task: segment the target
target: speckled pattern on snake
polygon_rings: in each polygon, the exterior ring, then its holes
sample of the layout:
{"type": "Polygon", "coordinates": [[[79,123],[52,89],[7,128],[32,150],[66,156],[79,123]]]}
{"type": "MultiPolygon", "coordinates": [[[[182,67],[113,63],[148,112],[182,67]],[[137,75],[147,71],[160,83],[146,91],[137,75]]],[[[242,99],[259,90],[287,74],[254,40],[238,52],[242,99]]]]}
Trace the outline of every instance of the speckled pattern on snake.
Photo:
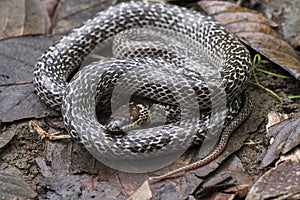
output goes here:
{"type": "MultiPolygon", "coordinates": [[[[207,137],[207,129],[215,125],[210,125],[209,116],[201,114],[193,118],[188,116],[178,124],[169,124],[146,129],[132,130],[130,134],[122,136],[113,136],[104,132],[104,126],[97,121],[95,110],[97,100],[112,92],[120,79],[126,84],[126,88],[138,88],[137,94],[157,101],[182,107],[198,106],[198,110],[207,109],[212,103],[225,101],[229,104],[235,101],[243,90],[250,76],[251,64],[249,52],[239,41],[210,17],[201,15],[197,12],[173,5],[149,2],[131,2],[119,4],[97,14],[95,18],[89,20],[82,26],[76,29],[49,48],[37,62],[34,74],[34,83],[37,94],[41,99],[54,109],[62,111],[66,128],[73,138],[79,140],[94,157],[100,160],[104,157],[136,159],[166,154],[185,148],[192,144],[195,139],[207,137]],[[166,60],[162,57],[129,58],[114,58],[93,63],[76,73],[70,82],[67,81],[69,76],[78,70],[85,58],[95,47],[103,44],[112,37],[122,32],[135,28],[142,28],[159,30],[164,30],[182,42],[186,42],[187,51],[186,55],[192,54],[192,58],[204,57],[207,63],[203,64],[206,69],[199,69],[195,66],[185,66],[185,70],[166,60]],[[225,100],[221,93],[208,83],[214,83],[214,79],[220,80],[218,85],[225,90],[225,100]],[[190,71],[196,75],[191,78],[184,71],[190,71]],[[170,90],[172,94],[167,94],[170,90]]],[[[237,121],[229,123],[226,140],[230,134],[245,118],[249,111],[239,115],[237,121]]]]}

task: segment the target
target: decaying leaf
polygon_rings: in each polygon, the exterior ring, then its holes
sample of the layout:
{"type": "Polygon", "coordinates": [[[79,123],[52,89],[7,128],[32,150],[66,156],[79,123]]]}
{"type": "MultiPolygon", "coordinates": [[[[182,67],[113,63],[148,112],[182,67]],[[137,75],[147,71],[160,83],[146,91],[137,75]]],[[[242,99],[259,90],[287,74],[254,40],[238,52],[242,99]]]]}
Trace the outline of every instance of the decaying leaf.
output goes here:
{"type": "Polygon", "coordinates": [[[287,114],[275,112],[276,111],[270,111],[272,112],[268,113],[268,122],[266,126],[267,133],[270,127],[275,125],[286,119],[288,119],[288,118],[287,114]]]}
{"type": "Polygon", "coordinates": [[[256,11],[245,8],[240,7],[234,4],[229,2],[215,1],[200,1],[198,4],[210,15],[211,15],[218,21],[228,30],[233,33],[243,42],[266,57],[286,70],[293,75],[296,79],[300,79],[300,64],[299,57],[294,49],[286,42],[282,38],[273,28],[278,26],[277,24],[271,21],[266,18],[260,13],[256,11]]]}
{"type": "MultiPolygon", "coordinates": [[[[300,181],[300,162],[293,160],[288,160],[269,170],[262,176],[257,181],[250,190],[247,196],[246,200],[261,199],[299,199],[300,195],[300,189],[299,185],[300,181]]],[[[299,156],[299,150],[294,152],[299,156]]]]}
{"type": "Polygon", "coordinates": [[[208,197],[208,199],[215,199],[217,194],[218,197],[226,195],[226,199],[232,199],[235,197],[245,197],[248,192],[250,187],[252,184],[251,178],[245,171],[242,164],[240,159],[236,156],[231,156],[233,157],[223,164],[219,169],[215,171],[213,175],[204,180],[200,185],[195,193],[195,196],[200,199],[203,199],[204,197],[208,197]],[[217,192],[211,192],[213,191],[219,191],[217,192]]]}
{"type": "Polygon", "coordinates": [[[7,38],[20,36],[24,35],[43,34],[48,33],[50,26],[50,20],[46,10],[40,3],[39,0],[28,0],[24,1],[16,0],[2,0],[0,3],[0,40],[7,38]]]}
{"type": "Polygon", "coordinates": [[[99,12],[106,9],[110,6],[115,4],[116,0],[107,1],[109,0],[96,1],[84,1],[75,0],[71,1],[65,1],[65,2],[61,4],[61,7],[57,17],[57,20],[55,25],[53,28],[53,32],[58,33],[64,33],[69,31],[73,28],[81,26],[86,20],[95,16],[97,12],[99,12]]]}
{"type": "Polygon", "coordinates": [[[34,88],[32,83],[34,67],[37,60],[42,54],[45,49],[53,43],[58,37],[48,38],[50,37],[40,36],[33,37],[27,36],[29,37],[7,39],[0,42],[0,60],[1,58],[0,67],[0,106],[1,110],[0,115],[0,121],[4,122],[10,122],[26,118],[30,118],[48,116],[57,116],[58,113],[50,109],[44,104],[40,100],[34,92],[34,88]]]}
{"type": "Polygon", "coordinates": [[[270,130],[267,135],[269,137],[274,140],[273,141],[272,143],[269,147],[263,159],[262,160],[261,166],[262,168],[267,166],[274,162],[274,161],[278,159],[281,154],[286,154],[300,143],[300,116],[294,118],[283,121],[280,123],[275,125],[268,130],[270,130]]]}
{"type": "Polygon", "coordinates": [[[137,191],[130,197],[129,196],[129,200],[150,200],[152,198],[152,194],[149,183],[148,181],[145,181],[137,191]]]}
{"type": "Polygon", "coordinates": [[[52,17],[56,14],[55,12],[60,9],[57,9],[59,6],[60,1],[58,0],[40,0],[41,4],[45,7],[48,13],[52,20],[52,17]]]}
{"type": "Polygon", "coordinates": [[[0,149],[4,147],[5,145],[11,141],[11,140],[15,135],[15,131],[16,125],[12,125],[11,127],[7,128],[2,128],[0,131],[0,149]]]}
{"type": "Polygon", "coordinates": [[[273,0],[271,1],[267,0],[263,0],[265,1],[259,1],[259,3],[261,3],[260,11],[261,9],[268,18],[277,18],[279,17],[282,22],[281,23],[282,33],[284,37],[294,48],[299,50],[300,48],[300,17],[299,12],[300,6],[299,1],[283,0],[273,0]]]}

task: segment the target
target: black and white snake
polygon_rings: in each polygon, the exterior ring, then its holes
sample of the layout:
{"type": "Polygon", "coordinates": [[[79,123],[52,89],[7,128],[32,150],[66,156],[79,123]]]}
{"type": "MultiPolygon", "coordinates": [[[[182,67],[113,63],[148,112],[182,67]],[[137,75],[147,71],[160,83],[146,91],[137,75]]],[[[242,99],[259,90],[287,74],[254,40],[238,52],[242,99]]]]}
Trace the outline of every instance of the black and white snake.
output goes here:
{"type": "MultiPolygon", "coordinates": [[[[224,106],[236,104],[251,74],[251,62],[249,52],[238,40],[211,18],[190,10],[173,5],[147,2],[130,2],[119,4],[99,13],[96,17],[88,21],[82,26],[74,30],[48,49],[37,62],[34,74],[34,83],[38,96],[51,107],[62,111],[66,128],[72,137],[80,141],[95,158],[107,164],[112,160],[119,165],[118,161],[149,159],[174,153],[182,153],[196,140],[202,140],[206,137],[213,136],[224,129],[220,143],[216,150],[210,156],[200,162],[200,166],[215,158],[222,151],[231,132],[246,118],[250,111],[248,99],[244,110],[225,128],[224,121],[226,114],[218,114],[224,106]],[[181,121],[144,129],[130,130],[127,135],[117,136],[107,133],[104,126],[98,122],[95,112],[96,104],[102,99],[109,97],[113,98],[115,93],[140,95],[158,102],[181,107],[181,121]],[[146,47],[147,42],[138,42],[138,47],[131,47],[128,42],[118,43],[116,50],[118,58],[114,58],[93,63],[77,72],[70,82],[67,81],[70,75],[77,71],[86,57],[96,46],[103,45],[113,37],[122,38],[130,29],[137,33],[141,30],[151,41],[158,37],[160,45],[156,48],[146,47]],[[138,57],[128,59],[135,53],[138,57]],[[168,48],[175,52],[168,53],[168,48]],[[121,46],[124,50],[120,51],[121,46]]],[[[172,173],[167,176],[193,168],[198,167],[197,163],[172,173]]],[[[229,115],[236,114],[236,110],[228,107],[229,115]]],[[[164,178],[159,176],[156,180],[164,178]]]]}

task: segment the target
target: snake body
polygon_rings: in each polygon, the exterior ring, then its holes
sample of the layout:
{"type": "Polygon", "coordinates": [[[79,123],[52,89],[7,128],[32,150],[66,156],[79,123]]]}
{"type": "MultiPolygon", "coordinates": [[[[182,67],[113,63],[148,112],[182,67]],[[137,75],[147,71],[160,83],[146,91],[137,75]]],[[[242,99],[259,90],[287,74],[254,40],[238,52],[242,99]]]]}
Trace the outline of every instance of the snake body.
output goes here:
{"type": "MultiPolygon", "coordinates": [[[[251,62],[249,52],[237,39],[211,18],[190,10],[173,5],[147,2],[129,2],[119,4],[99,13],[95,18],[89,20],[82,26],[74,30],[48,49],[37,62],[34,74],[34,84],[38,96],[51,107],[58,110],[62,109],[65,125],[71,135],[82,143],[92,155],[100,161],[104,158],[123,159],[135,159],[153,157],[184,150],[197,138],[206,137],[208,127],[223,127],[223,125],[211,125],[209,120],[210,116],[205,112],[197,113],[195,118],[183,114],[183,120],[178,124],[169,124],[148,129],[136,130],[125,136],[112,136],[106,133],[103,125],[98,122],[95,113],[95,107],[97,101],[112,91],[116,87],[121,87],[125,93],[130,92],[136,87],[135,93],[157,101],[186,108],[190,111],[206,109],[214,102],[225,101],[229,104],[235,100],[243,90],[249,78],[251,69],[251,62]],[[174,73],[171,69],[180,69],[176,64],[164,61],[166,59],[153,57],[128,59],[126,58],[105,60],[97,62],[85,67],[76,74],[68,84],[68,80],[70,75],[77,71],[87,55],[98,45],[104,44],[108,39],[122,32],[135,28],[142,28],[162,30],[170,30],[171,34],[177,34],[176,38],[185,37],[181,41],[186,41],[194,57],[204,57],[208,64],[205,69],[199,69],[191,64],[186,69],[200,75],[200,79],[178,77],[178,70],[174,73]],[[220,86],[224,88],[225,100],[218,90],[214,91],[208,83],[213,81],[215,75],[220,81],[220,86]],[[204,76],[203,71],[209,73],[204,76]],[[167,93],[171,91],[171,96],[167,93]]],[[[246,117],[240,117],[240,122],[246,117]]]]}

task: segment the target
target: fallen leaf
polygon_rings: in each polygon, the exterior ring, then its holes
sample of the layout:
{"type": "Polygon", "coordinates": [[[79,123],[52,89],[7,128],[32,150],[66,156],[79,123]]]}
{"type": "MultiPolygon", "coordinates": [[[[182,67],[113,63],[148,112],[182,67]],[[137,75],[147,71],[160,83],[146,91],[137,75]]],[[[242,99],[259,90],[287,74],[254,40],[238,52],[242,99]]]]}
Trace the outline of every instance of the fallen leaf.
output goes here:
{"type": "Polygon", "coordinates": [[[287,114],[284,114],[273,111],[272,110],[269,114],[268,112],[268,122],[266,126],[267,133],[268,132],[270,127],[279,123],[283,120],[287,119],[288,118],[287,114]]]}
{"type": "Polygon", "coordinates": [[[41,4],[45,7],[48,13],[48,14],[51,18],[55,15],[55,11],[56,11],[59,4],[59,0],[40,0],[41,4]]]}
{"type": "Polygon", "coordinates": [[[0,40],[12,37],[22,36],[24,35],[43,34],[48,33],[50,26],[50,20],[47,13],[46,9],[40,4],[39,0],[28,0],[24,1],[16,0],[2,0],[0,3],[0,40]]]}
{"type": "Polygon", "coordinates": [[[37,60],[42,54],[44,50],[52,44],[58,37],[51,38],[43,36],[38,36],[36,37],[32,37],[14,38],[0,41],[0,57],[1,61],[0,66],[0,105],[1,109],[0,116],[0,121],[5,122],[11,122],[22,119],[27,118],[43,117],[48,115],[55,116],[59,114],[52,110],[42,103],[36,94],[34,94],[34,88],[32,83],[34,67],[37,60]]]}
{"type": "Polygon", "coordinates": [[[240,197],[245,197],[248,192],[249,188],[251,184],[251,177],[246,173],[240,160],[237,156],[233,156],[233,157],[223,164],[220,168],[215,171],[213,175],[204,180],[204,182],[200,184],[196,193],[194,194],[197,198],[201,199],[205,197],[210,197],[214,192],[211,191],[218,191],[217,194],[219,195],[223,194],[228,193],[234,194],[233,199],[238,193],[240,197]]]}
{"type": "Polygon", "coordinates": [[[289,153],[285,155],[281,155],[279,160],[276,162],[276,166],[278,166],[280,163],[285,162],[291,160],[293,162],[300,162],[300,150],[299,148],[295,148],[295,150],[294,150],[289,153]]]}
{"type": "Polygon", "coordinates": [[[116,0],[110,1],[104,0],[106,1],[88,1],[74,0],[72,1],[67,1],[62,4],[61,9],[57,17],[57,21],[54,28],[54,32],[57,33],[63,33],[67,32],[76,27],[78,27],[82,25],[86,20],[93,17],[99,12],[116,3],[116,0]]]}
{"type": "MultiPolygon", "coordinates": [[[[292,161],[293,160],[288,160],[271,169],[261,176],[253,186],[250,190],[245,200],[262,199],[299,199],[300,195],[300,189],[299,185],[300,181],[300,162],[292,161]]],[[[298,153],[299,155],[299,150],[298,153]]]]}
{"type": "Polygon", "coordinates": [[[4,147],[5,145],[11,141],[11,140],[15,135],[15,131],[16,125],[13,125],[8,128],[3,128],[0,133],[0,149],[4,147]]]}
{"type": "Polygon", "coordinates": [[[49,190],[46,195],[48,198],[50,196],[55,199],[59,199],[63,196],[67,196],[73,199],[80,195],[83,199],[93,199],[93,196],[97,196],[98,199],[125,199],[123,192],[123,190],[114,170],[107,167],[97,161],[80,145],[71,141],[46,141],[45,150],[45,158],[38,157],[36,161],[45,180],[40,181],[42,185],[46,185],[49,190]]]}
{"type": "Polygon", "coordinates": [[[229,31],[237,36],[241,41],[269,59],[280,66],[291,74],[297,79],[300,80],[300,64],[299,57],[295,50],[288,43],[283,40],[281,35],[276,32],[273,28],[278,26],[277,24],[264,17],[261,13],[247,8],[243,8],[229,2],[215,1],[201,1],[197,4],[210,15],[211,15],[225,27],[229,31]]]}
{"type": "Polygon", "coordinates": [[[148,181],[145,181],[134,194],[129,197],[128,200],[150,200],[152,198],[152,194],[149,183],[148,181]]]}
{"type": "Polygon", "coordinates": [[[275,19],[279,17],[282,22],[281,24],[282,28],[282,33],[284,37],[294,48],[299,50],[300,44],[300,17],[299,12],[300,6],[299,1],[281,0],[273,0],[271,1],[263,1],[261,8],[261,9],[269,19],[275,18],[275,19]]]}
{"type": "Polygon", "coordinates": [[[285,154],[287,153],[298,145],[299,145],[300,141],[300,115],[297,116],[297,117],[283,121],[280,123],[275,125],[269,129],[269,131],[266,136],[271,137],[273,141],[271,145],[269,146],[267,151],[263,158],[261,163],[261,167],[263,168],[268,166],[276,160],[278,159],[281,154],[285,154]]]}

